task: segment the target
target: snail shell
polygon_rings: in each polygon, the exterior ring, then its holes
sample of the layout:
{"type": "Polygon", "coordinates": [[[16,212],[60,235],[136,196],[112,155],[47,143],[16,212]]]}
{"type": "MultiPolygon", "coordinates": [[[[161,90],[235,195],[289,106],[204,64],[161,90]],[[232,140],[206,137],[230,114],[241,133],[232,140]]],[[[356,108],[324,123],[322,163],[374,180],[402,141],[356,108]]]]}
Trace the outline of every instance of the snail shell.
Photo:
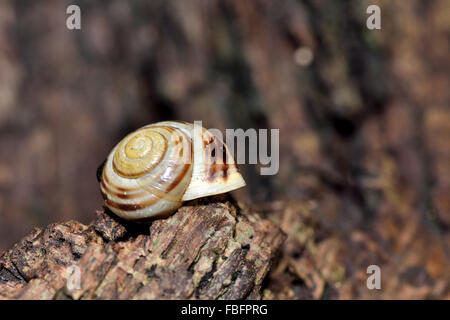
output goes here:
{"type": "Polygon", "coordinates": [[[183,201],[224,193],[245,186],[245,182],[238,171],[233,158],[225,144],[208,131],[199,125],[184,122],[166,121],[145,126],[129,134],[117,144],[106,159],[99,178],[101,191],[106,206],[117,215],[125,219],[132,220],[159,217],[166,217],[180,207],[183,201]]]}

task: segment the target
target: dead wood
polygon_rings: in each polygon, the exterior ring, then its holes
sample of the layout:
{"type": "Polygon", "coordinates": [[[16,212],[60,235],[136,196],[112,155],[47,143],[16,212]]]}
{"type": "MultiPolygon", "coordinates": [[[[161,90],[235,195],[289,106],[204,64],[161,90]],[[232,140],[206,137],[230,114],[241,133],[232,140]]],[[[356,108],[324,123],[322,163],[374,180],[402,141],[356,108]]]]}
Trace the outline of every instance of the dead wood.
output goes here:
{"type": "Polygon", "coordinates": [[[156,220],[148,224],[137,225],[119,220],[105,209],[97,211],[97,217],[89,226],[73,221],[52,224],[43,229],[37,228],[0,257],[0,298],[7,299],[257,299],[261,297],[261,285],[285,237],[278,227],[254,214],[242,211],[228,195],[204,199],[188,203],[167,219],[156,220]],[[74,276],[68,273],[72,265],[80,269],[79,287],[75,281],[71,287],[66,280],[74,276]]]}

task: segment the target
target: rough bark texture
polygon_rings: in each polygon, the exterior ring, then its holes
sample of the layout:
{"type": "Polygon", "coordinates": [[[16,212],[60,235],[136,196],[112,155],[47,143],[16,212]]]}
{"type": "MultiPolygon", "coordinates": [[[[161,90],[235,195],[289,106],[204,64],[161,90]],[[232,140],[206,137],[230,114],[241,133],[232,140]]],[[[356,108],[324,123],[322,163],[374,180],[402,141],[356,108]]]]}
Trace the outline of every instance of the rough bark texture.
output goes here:
{"type": "Polygon", "coordinates": [[[261,297],[261,285],[269,270],[277,252],[286,237],[276,226],[254,214],[244,213],[230,197],[222,196],[191,202],[181,208],[169,218],[154,221],[150,224],[135,225],[118,220],[103,209],[97,212],[97,217],[94,222],[87,226],[75,221],[52,224],[42,230],[37,228],[0,257],[0,298],[7,299],[257,299],[261,297]],[[67,282],[75,273],[70,274],[71,266],[77,266],[81,272],[79,286],[74,282],[67,282]]]}

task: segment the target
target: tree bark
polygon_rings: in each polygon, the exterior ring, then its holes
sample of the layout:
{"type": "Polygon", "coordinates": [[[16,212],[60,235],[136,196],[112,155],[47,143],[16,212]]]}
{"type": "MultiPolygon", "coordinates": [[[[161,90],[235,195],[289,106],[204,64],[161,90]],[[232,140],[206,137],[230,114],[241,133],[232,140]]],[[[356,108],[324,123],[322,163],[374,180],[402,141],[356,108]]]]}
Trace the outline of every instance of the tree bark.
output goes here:
{"type": "Polygon", "coordinates": [[[267,220],[261,219],[257,214],[246,212],[237,205],[231,197],[225,195],[189,202],[167,219],[155,220],[149,224],[136,225],[116,218],[106,209],[98,210],[96,220],[87,226],[75,221],[71,221],[51,224],[42,230],[37,228],[0,257],[0,298],[5,299],[256,299],[261,298],[261,285],[285,237],[278,227],[267,220]],[[76,273],[68,274],[76,269],[80,271],[80,282],[74,281],[72,287],[68,282],[76,273]]]}

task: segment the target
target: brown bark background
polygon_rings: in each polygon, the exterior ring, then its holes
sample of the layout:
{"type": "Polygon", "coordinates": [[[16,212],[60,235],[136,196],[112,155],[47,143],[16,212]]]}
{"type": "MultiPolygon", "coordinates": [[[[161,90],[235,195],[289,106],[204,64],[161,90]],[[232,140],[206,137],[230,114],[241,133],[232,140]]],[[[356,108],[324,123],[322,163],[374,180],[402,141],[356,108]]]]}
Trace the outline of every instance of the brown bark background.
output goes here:
{"type": "Polygon", "coordinates": [[[94,172],[113,146],[127,133],[145,124],[165,119],[202,120],[206,128],[280,128],[280,172],[274,176],[259,176],[259,166],[248,165],[241,167],[249,187],[235,193],[236,198],[281,228],[288,236],[282,248],[282,255],[264,283],[267,298],[450,298],[450,207],[449,203],[450,157],[449,63],[450,5],[448,0],[418,1],[253,0],[133,1],[48,1],[6,0],[0,3],[0,250],[9,249],[36,226],[43,228],[57,221],[77,220],[87,226],[102,203],[94,172]],[[65,25],[68,4],[79,4],[82,12],[82,31],[68,31],[65,25]],[[382,11],[382,30],[371,31],[365,28],[368,4],[379,4],[382,11]],[[365,286],[367,265],[378,264],[382,271],[382,290],[370,291],[365,286]]]}

